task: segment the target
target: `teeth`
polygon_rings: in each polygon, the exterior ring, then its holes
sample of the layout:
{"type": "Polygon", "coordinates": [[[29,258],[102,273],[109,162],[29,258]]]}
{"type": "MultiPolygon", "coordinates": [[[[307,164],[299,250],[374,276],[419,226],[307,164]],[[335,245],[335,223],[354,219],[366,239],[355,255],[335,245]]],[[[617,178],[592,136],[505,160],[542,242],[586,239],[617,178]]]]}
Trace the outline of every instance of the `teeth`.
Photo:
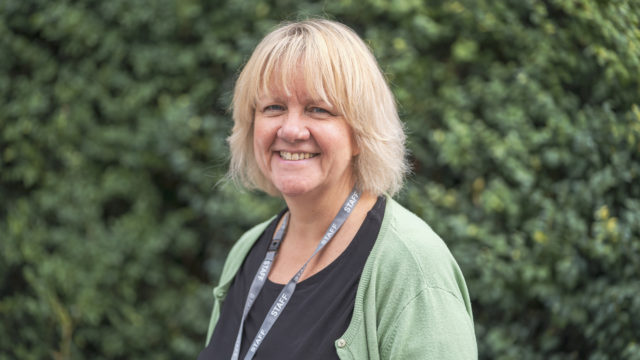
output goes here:
{"type": "Polygon", "coordinates": [[[284,151],[280,151],[280,157],[286,160],[291,160],[295,161],[299,160],[308,159],[317,155],[318,154],[308,153],[292,153],[284,151]]]}

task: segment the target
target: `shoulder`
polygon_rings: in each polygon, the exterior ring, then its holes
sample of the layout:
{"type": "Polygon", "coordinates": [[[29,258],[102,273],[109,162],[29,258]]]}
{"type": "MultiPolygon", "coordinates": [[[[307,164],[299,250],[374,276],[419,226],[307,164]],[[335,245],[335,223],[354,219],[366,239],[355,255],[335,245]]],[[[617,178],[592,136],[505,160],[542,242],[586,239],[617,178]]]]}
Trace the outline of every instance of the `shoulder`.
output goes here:
{"type": "Polygon", "coordinates": [[[233,246],[230,251],[225,262],[222,273],[221,274],[219,283],[224,284],[232,280],[242,263],[254,244],[267,227],[275,218],[275,215],[269,219],[253,227],[244,233],[233,246]]]}
{"type": "Polygon", "coordinates": [[[364,318],[374,316],[382,358],[403,358],[464,359],[477,358],[471,306],[468,291],[460,268],[443,240],[420,218],[388,197],[381,229],[361,279],[362,283],[364,318]],[[416,338],[415,333],[424,334],[416,338]]]}
{"type": "Polygon", "coordinates": [[[426,288],[439,289],[448,293],[462,303],[468,303],[468,297],[462,273],[457,263],[444,241],[432,229],[426,222],[392,199],[388,199],[382,226],[376,243],[375,262],[382,278],[389,278],[394,284],[401,279],[403,284],[411,284],[417,292],[426,288]]]}

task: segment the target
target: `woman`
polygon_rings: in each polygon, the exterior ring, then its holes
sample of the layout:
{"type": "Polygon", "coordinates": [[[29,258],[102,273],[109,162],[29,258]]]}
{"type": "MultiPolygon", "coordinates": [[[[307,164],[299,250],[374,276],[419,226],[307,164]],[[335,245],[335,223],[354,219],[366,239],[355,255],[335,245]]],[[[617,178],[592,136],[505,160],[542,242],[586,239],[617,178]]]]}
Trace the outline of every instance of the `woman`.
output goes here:
{"type": "Polygon", "coordinates": [[[257,47],[237,80],[233,101],[234,126],[229,141],[231,152],[230,177],[249,188],[256,188],[284,199],[288,207],[274,218],[249,230],[231,250],[214,293],[215,301],[205,348],[199,359],[471,359],[477,357],[471,309],[466,285],[458,266],[443,242],[425,223],[391,198],[400,188],[407,169],[404,144],[405,138],[392,95],[372,54],[362,40],[347,26],[327,20],[309,20],[284,25],[267,35],[257,47]]]}

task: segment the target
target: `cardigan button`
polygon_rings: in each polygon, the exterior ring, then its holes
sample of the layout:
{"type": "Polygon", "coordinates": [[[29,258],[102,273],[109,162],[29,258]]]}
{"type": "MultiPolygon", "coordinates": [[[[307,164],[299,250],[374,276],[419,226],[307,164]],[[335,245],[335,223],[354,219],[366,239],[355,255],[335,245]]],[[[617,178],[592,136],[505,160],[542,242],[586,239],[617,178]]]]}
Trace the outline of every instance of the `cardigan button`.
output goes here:
{"type": "Polygon", "coordinates": [[[226,293],[226,292],[224,289],[220,288],[214,288],[213,293],[214,297],[217,299],[221,299],[225,297],[226,293]]]}
{"type": "Polygon", "coordinates": [[[337,340],[337,346],[340,348],[344,348],[346,345],[346,341],[343,339],[341,338],[337,340]]]}

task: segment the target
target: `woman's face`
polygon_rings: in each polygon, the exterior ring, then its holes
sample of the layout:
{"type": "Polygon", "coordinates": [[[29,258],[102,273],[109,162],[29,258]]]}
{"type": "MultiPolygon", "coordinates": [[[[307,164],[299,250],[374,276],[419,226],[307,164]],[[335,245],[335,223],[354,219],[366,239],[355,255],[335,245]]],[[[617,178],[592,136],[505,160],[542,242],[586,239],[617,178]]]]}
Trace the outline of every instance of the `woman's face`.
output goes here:
{"type": "Polygon", "coordinates": [[[254,116],[254,155],[261,171],[285,197],[291,197],[309,194],[319,196],[329,195],[344,188],[350,190],[353,185],[352,160],[357,151],[353,141],[351,129],[342,115],[337,113],[336,109],[325,103],[311,98],[305,89],[304,80],[299,74],[290,90],[290,97],[283,91],[272,91],[271,96],[264,96],[258,99],[254,116]]]}

